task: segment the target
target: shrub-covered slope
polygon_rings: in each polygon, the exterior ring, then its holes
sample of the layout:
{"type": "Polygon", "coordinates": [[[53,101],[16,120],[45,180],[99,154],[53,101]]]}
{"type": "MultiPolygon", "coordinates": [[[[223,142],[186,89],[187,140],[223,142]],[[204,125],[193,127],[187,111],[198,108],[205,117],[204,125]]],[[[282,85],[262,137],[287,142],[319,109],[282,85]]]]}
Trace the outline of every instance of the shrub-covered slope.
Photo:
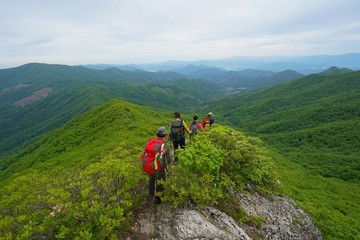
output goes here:
{"type": "Polygon", "coordinates": [[[360,210],[358,203],[360,199],[360,189],[359,185],[360,175],[360,104],[360,71],[348,73],[337,73],[333,75],[315,74],[300,79],[251,94],[234,96],[211,105],[208,110],[212,111],[216,114],[217,122],[221,120],[259,137],[275,150],[273,154],[277,160],[277,168],[284,186],[285,192],[294,199],[302,208],[311,213],[317,225],[321,230],[325,239],[357,239],[359,235],[360,210]]]}
{"type": "MultiPolygon", "coordinates": [[[[131,234],[131,226],[142,198],[147,191],[143,187],[148,180],[141,168],[140,156],[148,139],[154,136],[157,128],[162,125],[169,126],[171,113],[158,111],[117,100],[113,100],[78,117],[12,156],[1,160],[0,186],[2,190],[0,194],[0,237],[26,239],[42,238],[51,239],[122,239],[131,234]]],[[[256,138],[249,138],[232,129],[219,126],[203,134],[199,134],[191,141],[187,150],[179,152],[179,164],[171,167],[163,200],[175,206],[197,203],[199,207],[206,205],[219,205],[227,211],[231,205],[231,188],[242,190],[248,185],[264,194],[277,189],[276,175],[273,170],[273,163],[256,138]],[[176,181],[179,177],[187,181],[176,181]]],[[[240,207],[232,212],[243,221],[257,221],[250,216],[245,216],[240,207]]]]}

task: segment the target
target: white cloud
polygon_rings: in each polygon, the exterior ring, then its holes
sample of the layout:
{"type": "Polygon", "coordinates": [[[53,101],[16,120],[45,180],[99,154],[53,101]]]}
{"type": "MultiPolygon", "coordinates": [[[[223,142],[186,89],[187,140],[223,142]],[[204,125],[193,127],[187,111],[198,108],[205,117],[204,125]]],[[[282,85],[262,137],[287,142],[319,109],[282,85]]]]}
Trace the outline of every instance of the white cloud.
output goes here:
{"type": "Polygon", "coordinates": [[[13,0],[3,2],[0,11],[2,18],[0,22],[0,67],[19,65],[31,61],[72,64],[105,62],[110,63],[133,63],[162,61],[171,59],[192,60],[209,58],[213,59],[238,55],[293,55],[338,54],[348,52],[360,52],[359,38],[360,30],[360,2],[356,0],[291,0],[230,0],[226,1],[210,0],[150,0],[106,0],[65,0],[61,1],[49,0],[39,0],[27,1],[13,0]]]}

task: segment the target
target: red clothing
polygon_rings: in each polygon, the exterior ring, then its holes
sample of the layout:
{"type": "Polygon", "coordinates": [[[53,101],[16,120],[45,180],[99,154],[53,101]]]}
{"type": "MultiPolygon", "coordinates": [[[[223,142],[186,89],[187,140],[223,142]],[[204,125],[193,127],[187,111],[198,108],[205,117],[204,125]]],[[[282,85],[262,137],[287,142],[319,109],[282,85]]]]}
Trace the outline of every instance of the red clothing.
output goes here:
{"type": "Polygon", "coordinates": [[[205,128],[207,124],[211,127],[214,122],[214,118],[206,117],[205,117],[202,122],[202,125],[204,129],[205,129],[205,128]]]}
{"type": "MultiPolygon", "coordinates": [[[[200,130],[198,131],[203,131],[204,129],[202,124],[198,122],[197,121],[196,128],[200,130]]],[[[190,131],[191,130],[192,124],[193,124],[192,122],[189,126],[190,131]]]]}

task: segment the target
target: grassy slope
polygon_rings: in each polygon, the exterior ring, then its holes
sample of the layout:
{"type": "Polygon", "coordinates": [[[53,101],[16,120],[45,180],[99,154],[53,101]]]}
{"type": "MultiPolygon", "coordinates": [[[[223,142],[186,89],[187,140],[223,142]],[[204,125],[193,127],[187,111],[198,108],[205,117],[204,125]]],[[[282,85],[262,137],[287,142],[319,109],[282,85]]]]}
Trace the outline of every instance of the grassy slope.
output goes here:
{"type": "Polygon", "coordinates": [[[50,134],[31,145],[24,148],[18,153],[2,159],[0,163],[0,179],[5,179],[15,173],[19,174],[24,171],[31,168],[34,169],[47,170],[68,169],[74,167],[82,167],[92,162],[98,161],[106,152],[111,150],[120,144],[130,150],[143,145],[146,141],[148,137],[154,135],[158,126],[164,125],[168,125],[171,120],[171,113],[160,112],[128,103],[118,100],[113,100],[69,122],[65,126],[55,130],[50,134]]]}
{"type": "Polygon", "coordinates": [[[252,94],[235,96],[215,104],[209,109],[215,112],[219,112],[223,119],[232,125],[253,133],[275,146],[285,155],[295,153],[301,156],[303,151],[308,154],[305,158],[300,158],[298,162],[311,169],[315,168],[316,172],[326,176],[333,172],[330,176],[353,181],[359,181],[360,177],[358,169],[360,162],[360,138],[360,110],[359,106],[360,92],[360,71],[346,74],[326,76],[322,75],[313,75],[285,84],[252,94]],[[338,164],[334,158],[330,161],[335,165],[330,167],[328,159],[321,159],[314,161],[309,159],[309,153],[314,153],[313,159],[324,153],[335,156],[341,156],[343,167],[351,171],[350,175],[339,169],[334,171],[338,164]]]}
{"type": "Polygon", "coordinates": [[[318,175],[310,174],[308,170],[295,163],[291,162],[288,157],[285,157],[274,151],[272,154],[277,163],[277,171],[283,184],[284,193],[296,200],[297,204],[304,210],[310,214],[316,225],[321,230],[324,239],[359,239],[360,225],[360,207],[358,203],[360,202],[360,189],[359,185],[332,178],[325,178],[318,175]]]}
{"type": "Polygon", "coordinates": [[[155,136],[157,128],[162,125],[169,125],[172,116],[171,112],[164,112],[136,105],[118,100],[112,100],[76,118],[13,155],[3,158],[1,162],[0,181],[0,206],[0,238],[10,239],[15,238],[25,239],[38,238],[61,238],[74,239],[76,235],[79,239],[104,238],[110,238],[114,239],[125,238],[124,234],[129,230],[129,223],[137,210],[144,193],[137,188],[147,182],[146,177],[141,170],[140,155],[148,139],[155,136]]]}
{"type": "Polygon", "coordinates": [[[279,164],[278,168],[287,193],[299,203],[302,208],[311,213],[316,223],[321,229],[324,234],[325,239],[359,239],[360,210],[357,204],[360,198],[359,174],[360,158],[360,111],[359,107],[360,93],[360,71],[356,72],[336,75],[314,75],[252,94],[235,96],[224,100],[207,108],[217,114],[218,119],[258,136],[277,151],[275,156],[279,164]]]}

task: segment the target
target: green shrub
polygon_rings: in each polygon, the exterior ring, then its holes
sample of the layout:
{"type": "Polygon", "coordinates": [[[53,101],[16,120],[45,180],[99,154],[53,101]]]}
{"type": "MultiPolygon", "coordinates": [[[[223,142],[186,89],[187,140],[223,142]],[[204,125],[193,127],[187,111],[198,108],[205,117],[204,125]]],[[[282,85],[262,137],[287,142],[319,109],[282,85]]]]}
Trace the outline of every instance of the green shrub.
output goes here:
{"type": "Polygon", "coordinates": [[[246,185],[263,193],[273,192],[278,189],[277,179],[271,160],[261,146],[259,139],[246,137],[242,134],[233,130],[233,129],[220,126],[216,126],[209,131],[197,135],[188,145],[185,150],[180,150],[178,155],[179,159],[179,163],[169,168],[169,176],[165,184],[165,192],[163,200],[171,203],[174,208],[180,205],[188,205],[194,203],[200,208],[206,205],[217,205],[225,194],[231,194],[232,189],[243,190],[246,185]]]}
{"type": "Polygon", "coordinates": [[[122,234],[129,226],[129,220],[138,206],[134,206],[135,199],[141,195],[136,190],[144,176],[139,170],[140,166],[134,163],[130,158],[116,159],[109,157],[100,162],[89,165],[82,171],[77,170],[62,177],[53,173],[32,172],[20,177],[5,187],[4,194],[8,194],[7,198],[3,197],[0,202],[2,206],[0,228],[1,236],[5,236],[22,239],[36,238],[67,239],[103,239],[116,236],[120,238],[122,234]]]}

